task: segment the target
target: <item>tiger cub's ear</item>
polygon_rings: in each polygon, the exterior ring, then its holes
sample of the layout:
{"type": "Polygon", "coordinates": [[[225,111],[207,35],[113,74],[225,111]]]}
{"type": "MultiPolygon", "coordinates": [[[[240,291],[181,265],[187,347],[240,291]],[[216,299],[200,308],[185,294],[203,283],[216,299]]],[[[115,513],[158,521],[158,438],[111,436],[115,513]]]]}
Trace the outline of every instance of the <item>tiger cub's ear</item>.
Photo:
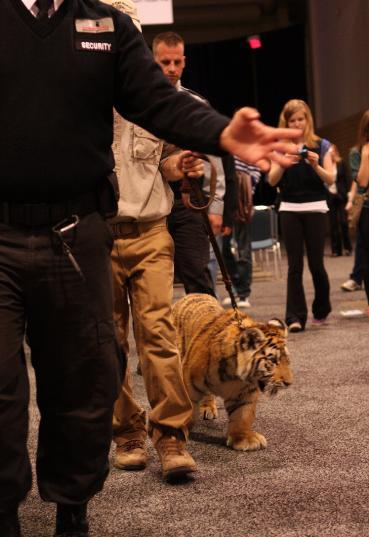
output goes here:
{"type": "Polygon", "coordinates": [[[266,338],[262,331],[254,327],[241,331],[239,335],[239,346],[236,358],[236,376],[242,380],[245,380],[248,376],[252,368],[253,361],[253,357],[257,351],[265,345],[266,338]]]}
{"type": "Polygon", "coordinates": [[[254,350],[260,347],[266,340],[265,336],[261,330],[255,327],[253,327],[242,331],[240,335],[240,346],[242,350],[254,350]]]}
{"type": "Polygon", "coordinates": [[[284,337],[287,337],[288,333],[288,329],[287,324],[283,321],[277,318],[273,318],[269,320],[267,324],[271,326],[279,328],[281,333],[284,337]]]}

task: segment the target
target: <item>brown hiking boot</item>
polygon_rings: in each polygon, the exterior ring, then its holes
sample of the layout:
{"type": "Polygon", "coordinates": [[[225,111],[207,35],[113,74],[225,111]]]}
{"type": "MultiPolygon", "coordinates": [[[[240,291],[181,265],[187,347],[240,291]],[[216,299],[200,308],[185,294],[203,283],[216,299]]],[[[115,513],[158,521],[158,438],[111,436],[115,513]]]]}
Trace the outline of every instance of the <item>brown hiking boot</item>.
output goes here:
{"type": "Polygon", "coordinates": [[[186,449],[185,441],[179,439],[173,435],[163,435],[158,441],[155,446],[162,466],[163,477],[168,480],[179,478],[196,471],[196,463],[186,449]]]}
{"type": "Polygon", "coordinates": [[[134,439],[117,446],[115,455],[114,464],[115,468],[122,469],[128,471],[134,471],[141,470],[145,468],[147,463],[147,455],[145,441],[138,439],[134,439]]]}

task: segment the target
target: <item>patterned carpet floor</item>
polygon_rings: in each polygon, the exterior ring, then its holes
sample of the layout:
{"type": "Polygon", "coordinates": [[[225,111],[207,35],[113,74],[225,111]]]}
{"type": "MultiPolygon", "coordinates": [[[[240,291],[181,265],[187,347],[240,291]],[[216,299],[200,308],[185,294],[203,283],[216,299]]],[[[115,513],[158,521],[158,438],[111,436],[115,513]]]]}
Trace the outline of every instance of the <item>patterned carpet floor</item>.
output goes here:
{"type": "MultiPolygon", "coordinates": [[[[226,415],[220,401],[220,419],[200,423],[191,435],[189,449],[198,463],[199,471],[191,481],[172,485],[163,482],[158,461],[152,446],[148,441],[150,460],[145,471],[128,473],[112,468],[103,491],[90,502],[91,537],[102,537],[367,537],[369,533],[369,357],[368,352],[369,316],[343,317],[341,311],[366,308],[364,291],[345,293],[340,290],[340,284],[347,279],[352,266],[353,257],[327,258],[326,265],[330,278],[333,309],[327,325],[316,327],[308,322],[306,332],[289,335],[289,346],[295,378],[294,385],[274,398],[263,397],[258,408],[255,428],[268,438],[268,447],[263,451],[248,453],[234,452],[225,446],[226,415]]],[[[283,319],[286,282],[286,264],[283,258],[283,278],[277,281],[256,273],[252,290],[250,315],[262,321],[275,316],[283,319]]],[[[35,487],[20,511],[24,537],[51,537],[54,526],[54,506],[41,502],[35,487]]],[[[35,403],[33,375],[30,370],[33,392],[30,414],[31,426],[29,444],[33,462],[37,436],[38,415],[35,403]]],[[[141,377],[135,375],[135,388],[138,400],[147,408],[147,403],[141,377]]],[[[305,266],[305,276],[308,304],[313,300],[310,274],[305,266]]],[[[182,294],[182,288],[175,287],[176,298],[182,294]]],[[[132,351],[131,361],[134,368],[137,357],[132,351]]],[[[219,285],[219,295],[225,296],[224,286],[219,285]]]]}

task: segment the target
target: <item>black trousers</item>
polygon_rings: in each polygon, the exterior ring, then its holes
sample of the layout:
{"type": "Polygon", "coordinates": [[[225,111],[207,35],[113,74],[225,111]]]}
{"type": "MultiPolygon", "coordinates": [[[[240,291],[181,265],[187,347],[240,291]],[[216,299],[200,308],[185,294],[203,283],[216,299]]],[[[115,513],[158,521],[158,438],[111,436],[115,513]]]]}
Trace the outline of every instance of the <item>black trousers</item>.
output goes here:
{"type": "Polygon", "coordinates": [[[342,255],[342,250],[344,249],[348,252],[352,252],[352,245],[349,233],[349,229],[347,215],[345,208],[345,204],[338,196],[330,195],[328,202],[329,208],[330,234],[332,254],[342,255]]]}
{"type": "Polygon", "coordinates": [[[362,250],[363,255],[361,269],[362,267],[362,272],[365,290],[368,303],[369,305],[369,208],[363,207],[360,217],[358,225],[360,234],[362,238],[363,249],[362,250]]]}
{"type": "Polygon", "coordinates": [[[306,248],[309,269],[312,276],[315,294],[312,306],[313,316],[317,319],[324,319],[331,312],[330,295],[330,288],[328,276],[324,266],[324,247],[327,228],[327,217],[325,213],[281,211],[280,216],[281,228],[287,254],[288,265],[287,297],[285,318],[288,325],[298,320],[305,328],[308,312],[303,284],[304,249],[306,248]]]}
{"type": "Polygon", "coordinates": [[[231,250],[231,235],[223,237],[223,245],[222,252],[227,269],[237,294],[241,298],[245,298],[249,297],[251,292],[252,270],[253,270],[251,244],[250,225],[244,222],[235,222],[233,234],[235,240],[237,244],[238,255],[236,258],[231,250]]]}
{"type": "Polygon", "coordinates": [[[175,200],[172,211],[168,218],[168,228],[175,245],[175,254],[174,258],[175,274],[180,280],[184,286],[186,293],[205,293],[215,296],[211,275],[208,266],[210,254],[210,244],[203,219],[200,213],[187,209],[183,204],[181,200],[175,200]]]}
{"type": "Polygon", "coordinates": [[[44,500],[72,504],[82,504],[101,489],[108,472],[108,454],[111,441],[113,405],[120,386],[121,366],[112,317],[113,310],[110,253],[112,245],[112,237],[106,224],[98,213],[93,213],[81,219],[80,223],[64,236],[87,280],[83,282],[50,229],[15,227],[0,223],[0,508],[2,512],[24,499],[31,486],[31,472],[27,448],[29,386],[23,348],[25,332],[31,349],[31,355],[37,383],[37,400],[41,418],[37,455],[37,475],[40,494],[44,500]]]}

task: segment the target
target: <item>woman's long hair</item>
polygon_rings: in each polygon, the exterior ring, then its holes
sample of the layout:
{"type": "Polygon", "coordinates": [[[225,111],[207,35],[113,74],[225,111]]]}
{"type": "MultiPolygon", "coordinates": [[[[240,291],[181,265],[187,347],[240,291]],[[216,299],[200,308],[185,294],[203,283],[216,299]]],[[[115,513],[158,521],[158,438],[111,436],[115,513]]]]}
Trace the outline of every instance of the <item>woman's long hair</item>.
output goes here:
{"type": "Polygon", "coordinates": [[[358,129],[357,142],[357,147],[360,151],[362,147],[362,146],[366,144],[369,140],[369,109],[363,113],[363,114],[360,121],[358,129]]]}
{"type": "Polygon", "coordinates": [[[305,143],[309,147],[317,147],[320,138],[315,134],[314,129],[314,124],[312,115],[309,106],[303,100],[297,99],[292,99],[285,104],[280,115],[279,120],[279,126],[284,128],[288,127],[288,123],[292,115],[298,111],[302,110],[304,113],[307,121],[305,131],[303,134],[305,143]]]}

